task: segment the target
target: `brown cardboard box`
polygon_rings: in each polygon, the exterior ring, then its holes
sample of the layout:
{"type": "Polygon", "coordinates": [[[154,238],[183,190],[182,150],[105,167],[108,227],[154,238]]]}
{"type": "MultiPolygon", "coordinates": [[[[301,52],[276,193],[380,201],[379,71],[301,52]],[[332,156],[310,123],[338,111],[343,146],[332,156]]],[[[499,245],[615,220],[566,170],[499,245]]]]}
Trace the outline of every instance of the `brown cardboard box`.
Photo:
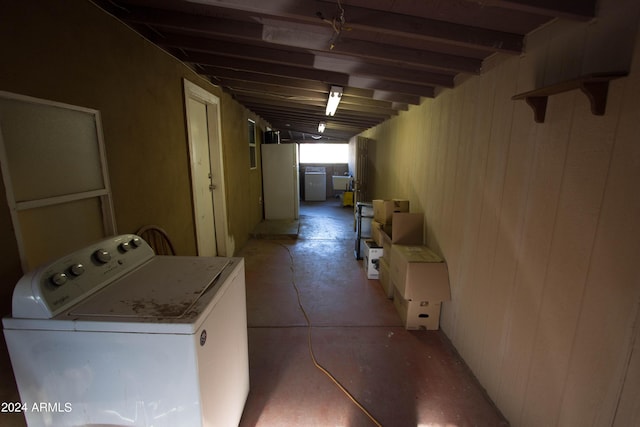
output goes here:
{"type": "Polygon", "coordinates": [[[447,301],[451,299],[447,266],[440,257],[425,246],[394,245],[391,249],[391,255],[389,264],[391,280],[406,300],[433,301],[447,301]]]}
{"type": "Polygon", "coordinates": [[[386,260],[388,265],[390,261],[391,251],[391,247],[392,245],[391,238],[387,232],[387,229],[383,229],[381,233],[383,252],[387,256],[383,255],[383,256],[386,260]]]}
{"type": "Polygon", "coordinates": [[[393,221],[391,225],[391,244],[412,245],[423,245],[423,233],[424,213],[393,213],[393,221]]]}
{"type": "Polygon", "coordinates": [[[371,234],[373,239],[376,243],[378,246],[382,247],[383,245],[383,240],[382,235],[384,228],[384,224],[381,223],[375,220],[374,219],[371,223],[371,234]]]}
{"type": "Polygon", "coordinates": [[[408,300],[403,297],[398,289],[394,287],[394,295],[393,297],[394,305],[403,322],[405,329],[416,329],[439,330],[439,320],[441,308],[441,301],[434,302],[426,300],[425,301],[417,300],[408,300]]]}
{"type": "Polygon", "coordinates": [[[394,212],[409,212],[409,200],[405,199],[398,199],[386,200],[376,199],[372,201],[374,219],[382,224],[391,224],[393,220],[392,216],[394,212]]]}
{"type": "Polygon", "coordinates": [[[379,258],[379,280],[385,294],[389,299],[393,299],[393,290],[394,288],[391,282],[390,277],[389,264],[387,258],[383,257],[379,258]]]}

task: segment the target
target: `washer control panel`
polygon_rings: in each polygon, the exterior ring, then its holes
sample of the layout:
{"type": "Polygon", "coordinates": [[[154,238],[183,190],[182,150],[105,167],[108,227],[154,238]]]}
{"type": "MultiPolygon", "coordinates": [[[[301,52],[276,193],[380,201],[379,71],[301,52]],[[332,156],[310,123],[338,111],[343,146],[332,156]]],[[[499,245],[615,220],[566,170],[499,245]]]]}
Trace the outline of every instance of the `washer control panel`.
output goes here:
{"type": "Polygon", "coordinates": [[[112,282],[145,263],[154,256],[153,249],[139,236],[132,234],[125,234],[108,238],[38,268],[22,277],[15,287],[12,301],[14,318],[51,318],[112,282]]]}

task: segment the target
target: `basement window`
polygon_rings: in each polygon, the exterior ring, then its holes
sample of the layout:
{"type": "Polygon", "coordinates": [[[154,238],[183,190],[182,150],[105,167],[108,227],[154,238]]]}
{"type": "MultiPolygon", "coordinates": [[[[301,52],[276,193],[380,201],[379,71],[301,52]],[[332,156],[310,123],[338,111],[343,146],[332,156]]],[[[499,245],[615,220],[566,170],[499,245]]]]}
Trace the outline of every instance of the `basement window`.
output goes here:
{"type": "Polygon", "coordinates": [[[307,144],[300,144],[300,163],[313,163],[344,164],[348,163],[348,144],[336,144],[332,143],[328,144],[309,143],[307,144]]]}
{"type": "Polygon", "coordinates": [[[255,121],[248,119],[248,135],[249,151],[250,169],[256,169],[257,165],[256,154],[256,132],[255,121]]]}

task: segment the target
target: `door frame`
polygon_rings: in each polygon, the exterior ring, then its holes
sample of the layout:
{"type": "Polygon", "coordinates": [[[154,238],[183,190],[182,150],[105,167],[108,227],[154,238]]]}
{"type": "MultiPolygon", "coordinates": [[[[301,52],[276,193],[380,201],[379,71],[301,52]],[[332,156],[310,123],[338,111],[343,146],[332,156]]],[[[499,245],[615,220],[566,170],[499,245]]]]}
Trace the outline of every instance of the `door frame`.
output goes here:
{"type": "MultiPolygon", "coordinates": [[[[229,240],[228,231],[228,223],[226,203],[226,186],[225,186],[221,128],[220,99],[204,89],[186,79],[183,78],[185,99],[184,99],[190,160],[192,196],[195,226],[197,229],[197,216],[195,200],[196,194],[193,172],[194,166],[193,160],[191,132],[189,126],[189,116],[188,99],[193,99],[205,104],[207,116],[208,137],[211,174],[214,187],[212,191],[214,224],[216,236],[217,256],[233,256],[233,246],[229,240]]],[[[198,247],[198,254],[200,251],[200,242],[199,233],[196,228],[196,239],[198,247]]]]}

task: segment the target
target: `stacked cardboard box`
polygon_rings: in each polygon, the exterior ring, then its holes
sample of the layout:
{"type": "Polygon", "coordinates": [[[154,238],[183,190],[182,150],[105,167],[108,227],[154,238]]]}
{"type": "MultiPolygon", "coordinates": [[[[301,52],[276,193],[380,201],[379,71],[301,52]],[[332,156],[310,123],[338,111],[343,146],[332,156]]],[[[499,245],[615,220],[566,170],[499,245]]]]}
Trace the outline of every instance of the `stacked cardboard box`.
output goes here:
{"type": "Polygon", "coordinates": [[[420,213],[411,213],[403,212],[403,213],[393,213],[393,221],[390,226],[385,227],[381,232],[381,245],[383,248],[383,261],[380,261],[380,273],[379,280],[388,298],[393,299],[393,286],[389,278],[389,270],[392,245],[396,244],[411,245],[421,245],[423,241],[423,230],[424,214],[420,213]]]}
{"type": "Polygon", "coordinates": [[[450,290],[446,263],[440,257],[425,246],[419,245],[415,246],[395,244],[391,246],[391,253],[389,261],[389,278],[393,288],[394,305],[399,313],[407,330],[423,328],[434,330],[439,329],[439,319],[441,302],[450,300],[450,290]]]}
{"type": "Polygon", "coordinates": [[[371,224],[371,230],[372,238],[375,242],[377,244],[382,247],[383,241],[383,235],[385,232],[385,225],[379,222],[374,219],[371,224]]]}
{"type": "Polygon", "coordinates": [[[383,244],[383,256],[379,260],[379,280],[382,287],[386,295],[389,299],[393,298],[393,284],[391,283],[390,276],[389,261],[391,250],[391,239],[389,235],[383,232],[382,234],[383,244]]]}
{"type": "Polygon", "coordinates": [[[393,220],[393,213],[398,212],[409,212],[409,200],[403,199],[399,199],[385,200],[377,199],[372,201],[374,220],[382,224],[391,224],[393,220]]]}
{"type": "Polygon", "coordinates": [[[368,279],[378,278],[387,297],[394,300],[394,304],[407,330],[425,328],[429,330],[439,330],[439,319],[442,302],[451,300],[447,267],[442,258],[423,245],[424,231],[424,213],[409,213],[409,201],[402,199],[383,200],[377,199],[372,201],[373,217],[370,230],[373,240],[366,240],[364,264],[368,279]]]}
{"type": "Polygon", "coordinates": [[[378,278],[386,296],[390,299],[393,298],[393,286],[390,277],[390,271],[388,259],[388,255],[386,258],[384,256],[378,259],[379,274],[378,278]]]}
{"type": "Polygon", "coordinates": [[[389,234],[391,234],[391,228],[394,213],[401,212],[409,212],[409,200],[403,199],[394,199],[388,200],[376,199],[372,201],[373,212],[372,231],[372,236],[374,240],[380,246],[382,246],[382,232],[385,231],[389,234]]]}
{"type": "Polygon", "coordinates": [[[394,219],[390,227],[391,232],[389,237],[391,244],[412,245],[423,245],[424,223],[424,213],[406,213],[394,213],[393,216],[394,219]]]}
{"type": "Polygon", "coordinates": [[[400,316],[406,329],[419,329],[423,328],[429,330],[439,330],[439,320],[441,308],[441,302],[423,301],[412,301],[404,299],[395,289],[394,300],[394,305],[400,316]]]}

